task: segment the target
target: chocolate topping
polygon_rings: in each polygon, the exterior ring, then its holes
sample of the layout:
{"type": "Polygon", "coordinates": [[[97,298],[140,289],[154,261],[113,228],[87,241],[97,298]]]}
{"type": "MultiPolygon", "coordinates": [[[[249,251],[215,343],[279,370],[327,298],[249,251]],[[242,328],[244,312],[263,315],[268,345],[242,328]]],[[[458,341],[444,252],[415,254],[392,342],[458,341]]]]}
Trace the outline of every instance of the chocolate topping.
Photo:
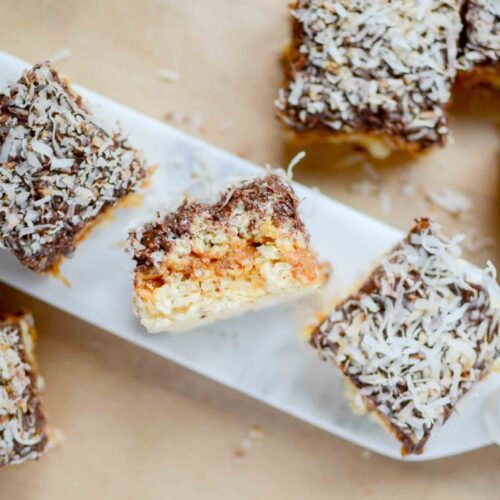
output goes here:
{"type": "Polygon", "coordinates": [[[227,225],[229,216],[237,208],[244,212],[252,215],[248,225],[257,224],[261,218],[269,217],[278,224],[291,221],[297,231],[304,231],[303,224],[298,215],[297,211],[299,202],[289,185],[285,183],[277,175],[271,175],[264,178],[258,178],[240,186],[228,189],[215,204],[210,204],[185,201],[177,210],[162,217],[158,214],[158,220],[145,225],[140,232],[132,230],[130,237],[138,267],[154,267],[157,252],[163,252],[168,253],[172,245],[172,241],[189,234],[191,230],[191,225],[195,217],[202,215],[208,224],[223,226],[227,225]]]}

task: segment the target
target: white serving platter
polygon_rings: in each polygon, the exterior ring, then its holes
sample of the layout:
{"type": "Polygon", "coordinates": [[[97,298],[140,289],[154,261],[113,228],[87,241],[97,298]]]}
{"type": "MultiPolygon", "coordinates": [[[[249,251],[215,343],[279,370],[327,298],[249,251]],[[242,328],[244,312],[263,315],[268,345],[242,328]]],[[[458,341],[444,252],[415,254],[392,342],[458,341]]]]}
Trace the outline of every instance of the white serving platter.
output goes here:
{"type": "MultiPolygon", "coordinates": [[[[233,176],[250,176],[262,173],[261,168],[85,89],[79,89],[97,116],[108,124],[120,123],[133,145],[144,151],[149,163],[159,166],[142,207],[118,210],[112,222],[98,227],[81,243],[73,257],[64,263],[61,270],[71,287],[52,277],[39,277],[20,266],[15,258],[6,251],[0,252],[0,280],[135,344],[365,448],[396,459],[401,459],[399,443],[368,418],[353,415],[344,397],[342,380],[337,370],[328,363],[321,362],[302,334],[308,315],[319,302],[319,298],[275,307],[179,335],[147,335],[132,314],[131,260],[124,250],[127,228],[136,221],[150,217],[160,205],[173,205],[187,192],[203,192],[203,182],[197,179],[202,171],[209,174],[215,185],[223,185],[233,176]]],[[[349,288],[372,263],[402,237],[400,232],[314,191],[296,184],[297,193],[302,200],[301,209],[315,246],[323,260],[330,261],[334,268],[332,283],[327,293],[333,296],[349,288]]],[[[404,459],[415,461],[436,459],[480,448],[493,442],[483,418],[484,404],[500,387],[500,375],[494,374],[480,384],[460,402],[456,412],[445,426],[435,431],[422,455],[404,459]]],[[[28,64],[0,52],[0,86],[17,79],[28,64]]]]}

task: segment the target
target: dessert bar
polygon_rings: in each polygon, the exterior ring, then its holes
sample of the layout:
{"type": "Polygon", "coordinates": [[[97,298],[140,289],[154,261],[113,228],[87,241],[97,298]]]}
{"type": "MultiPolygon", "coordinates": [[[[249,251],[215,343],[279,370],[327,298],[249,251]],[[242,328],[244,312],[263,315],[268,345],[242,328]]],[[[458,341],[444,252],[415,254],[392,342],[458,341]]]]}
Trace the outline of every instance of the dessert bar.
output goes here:
{"type": "Polygon", "coordinates": [[[450,99],[450,91],[456,75],[456,59],[461,26],[459,0],[342,0],[337,2],[320,0],[296,0],[291,6],[293,29],[292,43],[284,54],[285,80],[276,103],[279,117],[288,130],[291,140],[299,145],[321,141],[353,143],[368,150],[373,156],[384,157],[394,150],[402,150],[417,153],[445,143],[449,132],[446,108],[450,99]]]}
{"type": "Polygon", "coordinates": [[[134,282],[136,313],[143,325],[151,332],[183,330],[252,309],[294,298],[318,289],[327,279],[327,270],[318,262],[303,223],[298,214],[298,200],[289,183],[274,174],[263,178],[258,178],[230,188],[214,204],[185,201],[175,212],[159,216],[157,220],[131,232],[129,239],[136,263],[134,282]]]}
{"type": "Polygon", "coordinates": [[[35,333],[32,316],[26,312],[12,315],[0,314],[0,466],[19,463],[29,459],[37,459],[46,451],[49,439],[46,427],[46,420],[39,392],[39,380],[34,353],[35,333]]]}
{"type": "Polygon", "coordinates": [[[462,51],[459,61],[464,70],[460,74],[461,79],[470,84],[487,84],[500,89],[500,0],[467,0],[464,9],[464,42],[462,51]]]}
{"type": "Polygon", "coordinates": [[[96,221],[109,209],[139,187],[146,173],[141,157],[118,132],[109,133],[95,121],[82,99],[62,77],[48,64],[39,64],[24,72],[18,82],[10,84],[0,95],[0,245],[10,250],[23,265],[38,273],[54,271],[61,260],[73,252],[77,244],[96,221]]]}
{"type": "Polygon", "coordinates": [[[458,401],[480,380],[490,372],[499,347],[498,300],[490,291],[495,286],[493,269],[481,270],[481,276],[471,278],[466,271],[466,264],[460,258],[458,238],[448,239],[442,234],[439,226],[426,219],[420,219],[403,242],[394,248],[375,269],[358,290],[341,302],[312,333],[311,341],[323,359],[334,361],[346,378],[355,406],[369,412],[384,424],[402,444],[402,454],[421,453],[434,428],[444,423],[453,412],[458,401]]]}

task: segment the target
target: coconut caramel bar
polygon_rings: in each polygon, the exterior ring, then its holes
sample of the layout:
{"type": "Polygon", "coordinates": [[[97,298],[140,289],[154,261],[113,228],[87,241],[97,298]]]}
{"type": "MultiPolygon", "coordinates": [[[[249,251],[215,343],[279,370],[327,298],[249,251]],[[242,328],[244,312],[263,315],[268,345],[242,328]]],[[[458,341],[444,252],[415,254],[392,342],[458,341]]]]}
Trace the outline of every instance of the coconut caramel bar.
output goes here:
{"type": "Polygon", "coordinates": [[[23,265],[39,273],[52,272],[61,260],[73,252],[78,242],[95,222],[109,209],[137,188],[145,176],[145,169],[141,157],[119,133],[109,133],[97,124],[82,99],[62,77],[48,64],[39,64],[24,72],[18,82],[10,84],[0,95],[0,245],[13,253],[23,265]]]}
{"type": "Polygon", "coordinates": [[[28,313],[24,312],[18,314],[8,315],[0,314],[0,466],[20,463],[26,460],[39,458],[46,450],[49,443],[49,436],[46,426],[46,420],[39,391],[39,380],[33,347],[35,339],[35,332],[32,316],[28,313]]]}
{"type": "Polygon", "coordinates": [[[174,212],[158,216],[157,220],[130,232],[129,240],[136,264],[134,279],[134,307],[137,316],[149,332],[179,331],[270,304],[292,299],[318,289],[327,279],[327,271],[318,262],[303,223],[298,214],[298,199],[287,182],[276,175],[270,175],[264,178],[253,179],[230,188],[214,203],[185,202],[174,212]]]}
{"type": "Polygon", "coordinates": [[[449,132],[446,111],[456,73],[456,58],[461,26],[459,0],[296,0],[291,4],[292,22],[292,41],[284,56],[285,79],[276,102],[279,117],[284,124],[292,141],[301,144],[320,141],[353,143],[366,149],[375,157],[385,157],[393,150],[403,150],[416,153],[445,143],[449,132]]]}
{"type": "Polygon", "coordinates": [[[499,351],[499,318],[498,299],[491,294],[494,283],[494,270],[488,268],[472,279],[466,272],[466,263],[460,259],[459,237],[448,239],[443,235],[439,226],[427,219],[420,219],[405,239],[386,256],[357,291],[338,304],[313,332],[311,342],[324,360],[332,360],[342,372],[356,404],[374,416],[402,443],[402,454],[421,453],[434,428],[444,423],[453,412],[457,403],[477,382],[488,374],[499,351]]]}
{"type": "Polygon", "coordinates": [[[470,84],[487,84],[500,89],[500,0],[467,0],[465,5],[464,24],[464,43],[459,60],[461,66],[463,70],[460,74],[461,79],[470,84]]]}

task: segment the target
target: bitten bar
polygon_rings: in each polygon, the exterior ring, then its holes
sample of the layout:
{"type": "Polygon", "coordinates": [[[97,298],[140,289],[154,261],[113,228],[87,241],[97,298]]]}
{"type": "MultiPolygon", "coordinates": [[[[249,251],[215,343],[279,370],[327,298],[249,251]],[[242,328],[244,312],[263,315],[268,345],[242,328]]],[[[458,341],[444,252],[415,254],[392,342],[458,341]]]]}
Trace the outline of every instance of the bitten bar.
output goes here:
{"type": "Polygon", "coordinates": [[[312,334],[311,342],[325,360],[332,360],[342,371],[354,396],[354,402],[379,419],[402,444],[402,454],[421,453],[433,429],[445,422],[452,413],[459,399],[490,371],[499,348],[499,310],[489,289],[496,286],[492,270],[481,271],[480,280],[472,279],[466,275],[465,264],[459,257],[458,237],[450,240],[441,234],[440,226],[422,218],[410,232],[406,239],[389,253],[358,290],[340,303],[312,334]]]}
{"type": "Polygon", "coordinates": [[[229,188],[214,205],[185,201],[177,211],[168,214],[130,233],[129,239],[136,263],[134,282],[136,313],[143,325],[151,332],[183,330],[251,309],[290,299],[314,291],[324,283],[327,277],[326,269],[318,263],[304,226],[298,214],[298,201],[290,185],[276,175],[263,177],[229,188]]]}
{"type": "Polygon", "coordinates": [[[46,451],[49,439],[46,427],[46,420],[39,391],[38,377],[33,348],[35,333],[32,316],[27,313],[21,313],[14,315],[0,314],[0,466],[20,463],[29,459],[37,459],[46,451]]]}
{"type": "Polygon", "coordinates": [[[445,109],[449,102],[451,87],[456,75],[456,58],[461,27],[459,0],[374,0],[344,0],[335,2],[320,0],[296,0],[291,6],[293,29],[292,42],[284,56],[285,80],[276,103],[279,118],[286,126],[292,141],[299,144],[320,141],[353,143],[366,149],[374,156],[383,157],[396,149],[417,153],[445,143],[449,132],[447,115],[445,109]]]}
{"type": "Polygon", "coordinates": [[[8,249],[28,268],[39,273],[54,271],[60,261],[73,252],[78,242],[95,222],[109,209],[137,188],[145,176],[145,168],[139,154],[117,133],[109,133],[96,123],[81,98],[61,76],[49,64],[40,64],[24,72],[19,81],[10,85],[0,96],[0,245],[8,249]]]}

